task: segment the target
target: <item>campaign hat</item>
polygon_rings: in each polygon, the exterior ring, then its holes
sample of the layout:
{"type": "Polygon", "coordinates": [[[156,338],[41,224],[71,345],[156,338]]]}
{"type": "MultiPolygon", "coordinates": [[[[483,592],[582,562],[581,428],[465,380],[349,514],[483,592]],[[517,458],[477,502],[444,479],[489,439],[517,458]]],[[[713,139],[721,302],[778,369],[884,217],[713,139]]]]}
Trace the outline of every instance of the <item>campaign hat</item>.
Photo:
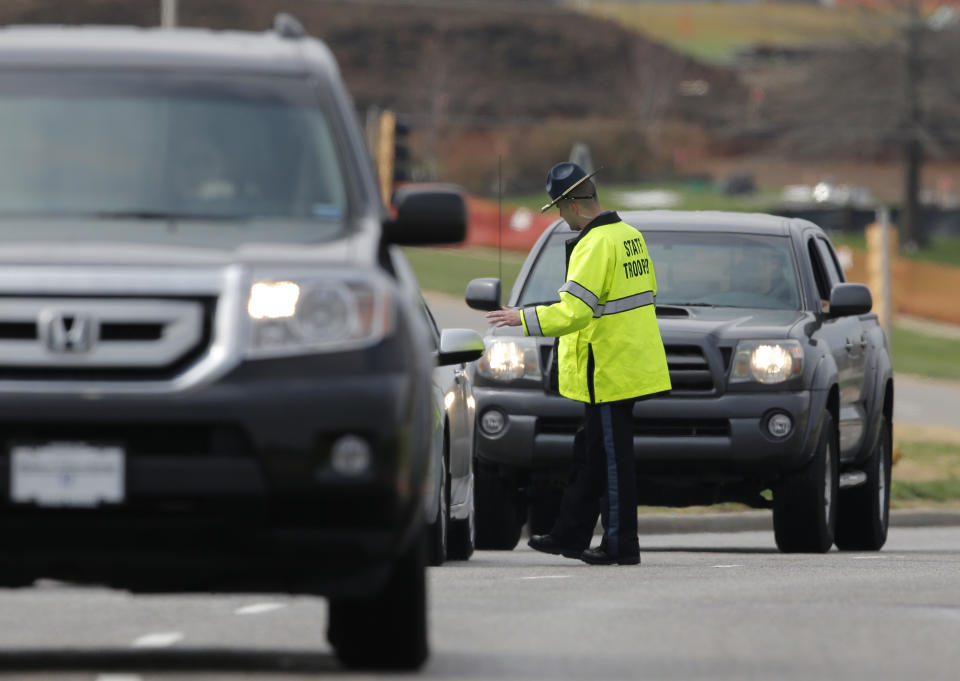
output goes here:
{"type": "MultiPolygon", "coordinates": [[[[562,199],[571,197],[571,192],[598,173],[602,168],[602,166],[588,175],[578,164],[570,162],[562,162],[553,166],[548,173],[547,177],[546,190],[552,201],[541,208],[541,213],[545,212],[562,199]]],[[[577,199],[586,197],[573,197],[577,199]]]]}

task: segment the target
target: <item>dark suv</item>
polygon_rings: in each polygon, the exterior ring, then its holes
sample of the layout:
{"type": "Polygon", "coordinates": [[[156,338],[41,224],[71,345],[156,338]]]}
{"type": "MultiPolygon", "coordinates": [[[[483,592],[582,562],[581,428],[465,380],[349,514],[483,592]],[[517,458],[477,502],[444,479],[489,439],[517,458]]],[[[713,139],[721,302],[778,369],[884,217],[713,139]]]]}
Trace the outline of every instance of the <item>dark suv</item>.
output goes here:
{"type": "Polygon", "coordinates": [[[423,491],[436,421],[430,376],[435,364],[468,361],[481,353],[461,336],[436,353],[423,321],[418,290],[397,244],[458,242],[466,227],[463,198],[451,188],[406,188],[395,195],[395,218],[386,218],[360,131],[332,54],[291,19],[281,17],[274,30],[263,34],[119,28],[9,28],[0,30],[0,431],[6,497],[0,504],[0,587],[24,586],[41,577],[97,583],[139,591],[282,591],[330,596],[329,639],[345,664],[413,668],[426,658],[423,491]]]}

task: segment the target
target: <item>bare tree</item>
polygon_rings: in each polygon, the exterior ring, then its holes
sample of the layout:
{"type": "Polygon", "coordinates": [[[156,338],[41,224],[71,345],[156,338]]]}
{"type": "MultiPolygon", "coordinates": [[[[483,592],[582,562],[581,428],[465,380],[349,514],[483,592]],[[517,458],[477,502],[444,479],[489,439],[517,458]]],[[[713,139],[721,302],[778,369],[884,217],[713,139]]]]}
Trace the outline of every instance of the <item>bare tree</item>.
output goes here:
{"type": "Polygon", "coordinates": [[[960,153],[960,134],[955,127],[960,115],[960,85],[956,77],[956,66],[960,61],[960,29],[956,25],[933,28],[921,18],[914,0],[906,10],[894,16],[897,23],[892,41],[857,40],[847,47],[815,51],[795,68],[798,76],[774,89],[752,133],[765,136],[777,151],[795,156],[857,156],[863,158],[887,157],[898,152],[903,160],[903,204],[900,221],[906,240],[923,246],[929,239],[920,209],[920,174],[924,159],[960,153]]]}

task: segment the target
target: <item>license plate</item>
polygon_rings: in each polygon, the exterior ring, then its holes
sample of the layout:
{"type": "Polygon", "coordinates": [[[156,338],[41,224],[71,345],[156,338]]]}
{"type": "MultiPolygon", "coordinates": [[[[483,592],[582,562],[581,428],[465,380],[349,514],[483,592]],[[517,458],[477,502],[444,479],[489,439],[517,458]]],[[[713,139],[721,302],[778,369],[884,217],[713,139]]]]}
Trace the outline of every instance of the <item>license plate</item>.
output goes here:
{"type": "Polygon", "coordinates": [[[48,507],[93,507],[103,503],[123,503],[125,494],[124,449],[118,446],[97,446],[84,443],[64,442],[54,442],[40,445],[19,445],[11,447],[10,494],[14,503],[32,503],[48,507]]]}

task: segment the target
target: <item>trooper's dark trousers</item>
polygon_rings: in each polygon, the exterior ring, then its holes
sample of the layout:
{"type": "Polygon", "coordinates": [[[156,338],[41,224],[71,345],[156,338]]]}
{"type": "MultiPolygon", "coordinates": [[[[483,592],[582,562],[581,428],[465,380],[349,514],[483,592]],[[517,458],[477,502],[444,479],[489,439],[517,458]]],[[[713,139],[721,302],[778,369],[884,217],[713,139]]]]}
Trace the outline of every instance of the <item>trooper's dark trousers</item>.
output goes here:
{"type": "Polygon", "coordinates": [[[585,404],[585,424],[576,432],[570,478],[562,498],[559,514],[550,534],[564,545],[589,547],[598,513],[602,516],[604,531],[601,547],[611,556],[639,556],[639,546],[637,534],[637,498],[633,440],[633,407],[635,399],[601,404],[585,404]]]}

